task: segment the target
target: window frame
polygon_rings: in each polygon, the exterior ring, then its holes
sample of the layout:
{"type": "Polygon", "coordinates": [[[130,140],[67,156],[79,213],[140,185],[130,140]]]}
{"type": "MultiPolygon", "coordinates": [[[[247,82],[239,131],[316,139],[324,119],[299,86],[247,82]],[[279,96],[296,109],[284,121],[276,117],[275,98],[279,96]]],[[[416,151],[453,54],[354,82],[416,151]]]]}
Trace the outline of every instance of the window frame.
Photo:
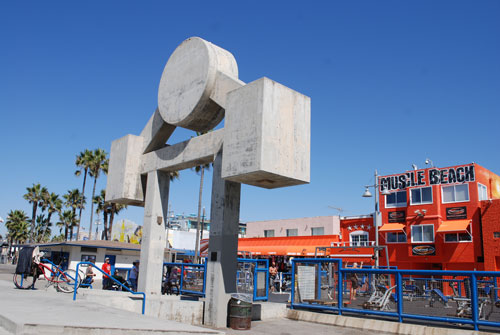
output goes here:
{"type": "Polygon", "coordinates": [[[362,230],[358,230],[350,233],[349,234],[349,238],[350,246],[357,246],[361,247],[368,246],[370,245],[369,234],[368,232],[362,230]],[[361,241],[355,242],[360,244],[355,244],[354,245],[352,237],[355,236],[366,236],[368,240],[364,241],[361,241]],[[365,243],[367,244],[362,244],[365,243]]]}
{"type": "Polygon", "coordinates": [[[478,186],[478,200],[481,201],[487,200],[489,199],[488,194],[488,190],[487,186],[478,182],[477,184],[478,186]],[[483,192],[482,191],[482,187],[484,191],[485,198],[483,200],[481,196],[483,192]]]}
{"type": "Polygon", "coordinates": [[[323,226],[319,227],[311,227],[311,236],[320,236],[325,235],[325,230],[323,226]],[[313,229],[321,229],[319,228],[323,229],[322,234],[313,234],[313,229]]]}
{"type": "Polygon", "coordinates": [[[289,228],[291,229],[286,229],[286,236],[289,237],[298,236],[298,228],[289,228]],[[289,231],[294,231],[295,233],[295,235],[289,235],[289,231]]]}
{"type": "Polygon", "coordinates": [[[405,231],[403,229],[402,231],[392,232],[387,232],[385,238],[386,236],[386,243],[389,244],[400,244],[407,243],[408,241],[407,235],[405,231]],[[399,236],[400,234],[404,236],[405,236],[405,241],[399,241],[399,239],[398,238],[396,242],[390,242],[388,236],[388,234],[396,234],[399,236]]]}
{"type": "Polygon", "coordinates": [[[411,243],[435,243],[435,233],[434,224],[419,224],[417,225],[412,225],[411,228],[410,232],[411,236],[411,243]],[[424,236],[423,231],[423,227],[426,226],[432,226],[432,237],[433,237],[432,241],[414,241],[414,237],[413,230],[414,228],[418,227],[422,229],[422,237],[424,236]]]}
{"type": "Polygon", "coordinates": [[[424,205],[433,204],[433,191],[432,186],[427,186],[423,187],[411,188],[409,194],[410,192],[410,205],[424,205]],[[426,201],[427,202],[422,201],[422,189],[428,189],[426,188],[430,189],[431,198],[430,202],[426,201]],[[413,200],[413,192],[415,190],[419,190],[420,192],[421,203],[415,203],[413,200]]]}
{"type": "Polygon", "coordinates": [[[470,202],[470,194],[469,183],[466,183],[462,184],[456,184],[444,186],[443,184],[441,187],[441,200],[443,204],[456,203],[461,203],[470,202]],[[457,186],[461,186],[464,185],[467,187],[467,200],[453,201],[444,201],[444,189],[447,188],[453,187],[455,199],[456,199],[456,191],[455,187],[457,186]]]}
{"type": "Polygon", "coordinates": [[[388,195],[385,195],[384,202],[385,208],[398,208],[407,207],[408,205],[408,196],[406,188],[405,190],[392,192],[388,195]],[[404,204],[399,202],[397,202],[393,205],[388,205],[387,198],[389,195],[396,194],[396,201],[397,199],[397,193],[405,193],[405,196],[406,200],[404,204]]]}
{"type": "Polygon", "coordinates": [[[275,237],[275,230],[273,229],[267,229],[269,230],[264,230],[264,237],[275,237]],[[272,236],[267,236],[267,232],[272,232],[272,236]]]}
{"type": "Polygon", "coordinates": [[[445,233],[443,239],[445,243],[471,243],[473,242],[473,238],[472,234],[468,231],[465,232],[470,236],[470,240],[460,240],[459,235],[463,233],[463,232],[445,233]],[[456,241],[447,241],[446,239],[446,235],[456,235],[457,239],[456,241]]]}

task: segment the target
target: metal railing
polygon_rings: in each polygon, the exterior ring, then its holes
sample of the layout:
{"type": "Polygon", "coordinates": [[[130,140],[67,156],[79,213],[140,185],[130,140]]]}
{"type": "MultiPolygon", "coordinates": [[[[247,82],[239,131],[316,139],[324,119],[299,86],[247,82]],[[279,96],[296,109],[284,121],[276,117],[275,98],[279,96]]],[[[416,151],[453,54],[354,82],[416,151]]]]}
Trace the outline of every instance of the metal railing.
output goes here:
{"type": "Polygon", "coordinates": [[[476,331],[480,327],[500,327],[500,272],[468,271],[373,269],[343,268],[341,259],[293,259],[292,264],[292,279],[291,308],[303,308],[335,311],[339,314],[346,313],[353,313],[389,317],[401,322],[412,319],[472,326],[476,331]]]}
{"type": "Polygon", "coordinates": [[[264,301],[268,300],[269,284],[269,259],[256,259],[238,258],[237,283],[237,289],[238,293],[245,293],[252,294],[254,301],[264,301]]]}
{"type": "Polygon", "coordinates": [[[175,271],[175,269],[179,269],[180,274],[176,279],[178,282],[178,289],[175,282],[174,285],[178,291],[177,293],[182,294],[194,295],[203,297],[205,296],[206,274],[206,264],[182,263],[177,263],[163,262],[163,283],[167,284],[169,280],[173,280],[171,276],[171,271],[175,271]]]}
{"type": "MultiPolygon", "coordinates": [[[[142,314],[146,313],[145,312],[146,293],[142,292],[135,292],[108,274],[98,267],[96,267],[94,263],[90,262],[79,262],[76,267],[76,273],[79,273],[79,267],[84,264],[87,265],[92,265],[94,270],[95,269],[99,271],[109,279],[113,281],[117,284],[122,287],[122,290],[124,290],[135,295],[141,295],[143,296],[142,307],[142,314]]],[[[78,283],[76,280],[75,283],[73,298],[74,302],[76,299],[77,292],[78,288],[78,283]]]]}
{"type": "MultiPolygon", "coordinates": [[[[205,297],[206,279],[206,269],[207,263],[200,264],[188,263],[179,263],[163,262],[163,285],[168,285],[170,293],[175,293],[205,297]],[[171,275],[176,267],[180,273],[172,278],[171,275]],[[176,280],[176,284],[171,282],[176,280]]],[[[254,301],[263,301],[268,300],[269,284],[269,260],[265,259],[254,259],[238,258],[238,265],[236,283],[238,293],[247,293],[252,295],[254,301]]],[[[168,293],[166,289],[161,292],[168,293]]]]}

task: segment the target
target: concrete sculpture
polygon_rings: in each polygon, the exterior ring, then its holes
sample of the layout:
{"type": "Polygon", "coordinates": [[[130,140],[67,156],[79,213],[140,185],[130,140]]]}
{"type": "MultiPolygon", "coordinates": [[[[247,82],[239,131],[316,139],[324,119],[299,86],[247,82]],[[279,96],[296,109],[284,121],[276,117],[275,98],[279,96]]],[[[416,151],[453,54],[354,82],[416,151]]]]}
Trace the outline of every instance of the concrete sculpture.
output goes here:
{"type": "Polygon", "coordinates": [[[237,64],[231,53],[197,36],[184,41],[171,55],[163,71],[158,92],[158,106],[139,136],[129,135],[112,142],[105,201],[115,202],[145,207],[139,283],[139,289],[149,294],[160,294],[163,254],[166,245],[165,222],[167,216],[169,185],[168,172],[189,168],[206,163],[214,162],[212,191],[211,224],[207,273],[205,320],[207,325],[222,327],[226,325],[226,308],[230,293],[236,291],[235,282],[241,183],[270,189],[308,183],[310,176],[310,98],[267,78],[263,78],[247,84],[239,80],[237,64]],[[225,118],[224,127],[170,146],[165,144],[177,126],[202,132],[214,129],[225,118]]]}

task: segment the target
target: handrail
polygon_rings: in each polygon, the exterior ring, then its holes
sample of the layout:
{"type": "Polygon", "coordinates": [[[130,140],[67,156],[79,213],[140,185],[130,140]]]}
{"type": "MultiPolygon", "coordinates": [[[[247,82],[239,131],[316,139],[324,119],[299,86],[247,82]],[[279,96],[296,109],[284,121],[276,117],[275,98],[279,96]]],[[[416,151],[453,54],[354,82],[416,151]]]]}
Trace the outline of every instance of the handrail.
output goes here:
{"type": "MultiPolygon", "coordinates": [[[[39,261],[43,263],[48,263],[52,265],[52,266],[56,268],[56,271],[53,271],[54,275],[58,275],[58,272],[63,273],[66,271],[62,269],[62,268],[51,261],[48,259],[44,258],[39,261]]],[[[79,282],[75,279],[77,278],[70,277],[72,276],[68,274],[64,274],[68,277],[75,281],[75,283],[79,282]]],[[[78,275],[78,272],[77,273],[78,275]]]]}
{"type": "MultiPolygon", "coordinates": [[[[120,282],[104,271],[98,267],[96,267],[94,263],[90,262],[79,262],[76,267],[76,271],[78,275],[79,271],[79,267],[81,264],[92,265],[95,269],[99,271],[105,275],[123,288],[130,293],[134,295],[139,294],[143,296],[142,311],[143,316],[145,314],[145,310],[146,294],[143,292],[135,292],[131,290],[120,282]]],[[[78,286],[78,285],[77,281],[75,281],[75,285],[73,299],[75,302],[78,286]]]]}

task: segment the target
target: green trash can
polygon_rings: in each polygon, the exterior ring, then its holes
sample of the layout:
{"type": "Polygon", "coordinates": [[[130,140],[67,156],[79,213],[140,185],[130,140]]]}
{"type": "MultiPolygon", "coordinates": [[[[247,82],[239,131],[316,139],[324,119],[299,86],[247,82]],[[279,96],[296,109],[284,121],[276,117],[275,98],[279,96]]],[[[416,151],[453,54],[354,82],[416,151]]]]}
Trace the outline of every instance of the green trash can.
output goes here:
{"type": "Polygon", "coordinates": [[[237,330],[248,330],[251,328],[252,310],[252,305],[251,298],[247,297],[247,295],[239,294],[233,294],[229,302],[229,324],[230,328],[237,330]]]}

